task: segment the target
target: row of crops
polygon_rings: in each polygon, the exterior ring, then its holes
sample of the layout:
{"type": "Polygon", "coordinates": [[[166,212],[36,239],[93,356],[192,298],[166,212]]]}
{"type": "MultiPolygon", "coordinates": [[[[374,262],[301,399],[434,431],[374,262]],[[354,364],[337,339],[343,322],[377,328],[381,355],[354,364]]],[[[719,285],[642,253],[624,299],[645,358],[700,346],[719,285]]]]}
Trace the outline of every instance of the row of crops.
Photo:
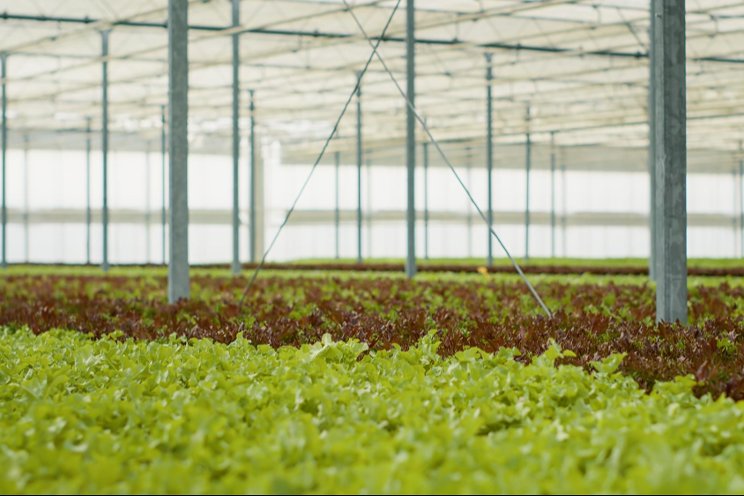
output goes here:
{"type": "Polygon", "coordinates": [[[690,289],[691,326],[654,323],[653,289],[642,277],[537,277],[536,286],[555,314],[551,320],[539,312],[526,289],[515,278],[501,275],[430,275],[411,282],[396,276],[277,272],[262,275],[239,307],[245,280],[206,270],[195,275],[192,301],[166,305],[164,275],[155,270],[128,270],[105,278],[83,270],[13,269],[0,280],[0,493],[185,493],[387,493],[744,492],[744,418],[744,395],[744,287],[739,279],[696,279],[690,289]]]}

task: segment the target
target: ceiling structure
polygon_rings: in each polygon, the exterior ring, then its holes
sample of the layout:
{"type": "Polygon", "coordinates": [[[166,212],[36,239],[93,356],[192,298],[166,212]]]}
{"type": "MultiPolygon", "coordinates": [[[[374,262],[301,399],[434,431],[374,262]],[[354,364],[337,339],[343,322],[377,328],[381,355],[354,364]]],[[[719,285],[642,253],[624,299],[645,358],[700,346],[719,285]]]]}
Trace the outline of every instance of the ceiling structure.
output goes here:
{"type": "MultiPolygon", "coordinates": [[[[497,167],[520,167],[527,131],[536,147],[534,168],[547,167],[552,135],[565,167],[590,170],[645,170],[647,141],[649,0],[416,0],[417,107],[455,165],[483,165],[486,124],[486,53],[493,56],[494,125],[497,167]]],[[[0,0],[0,52],[7,53],[7,84],[10,145],[19,147],[26,138],[32,147],[83,148],[87,119],[94,130],[101,128],[101,31],[111,29],[109,67],[112,149],[145,149],[159,146],[161,109],[167,100],[167,61],[166,0],[0,0]]],[[[313,162],[354,86],[357,72],[363,67],[372,50],[341,0],[242,0],[240,27],[231,26],[231,0],[194,0],[190,2],[190,130],[192,150],[229,155],[231,148],[231,34],[241,33],[240,79],[243,112],[242,129],[247,130],[247,90],[255,90],[257,127],[262,139],[281,142],[285,163],[313,162]]],[[[687,0],[688,142],[691,172],[727,172],[737,169],[744,129],[744,2],[725,0],[687,0]]],[[[405,160],[405,103],[379,61],[373,61],[362,83],[363,132],[366,154],[376,162],[400,166],[405,160]]],[[[379,51],[402,85],[405,81],[405,4],[402,0],[379,51]]],[[[348,0],[372,39],[381,33],[398,0],[348,0]]],[[[330,149],[354,157],[356,121],[352,104],[330,149]]],[[[433,164],[442,164],[432,149],[433,164]]]]}

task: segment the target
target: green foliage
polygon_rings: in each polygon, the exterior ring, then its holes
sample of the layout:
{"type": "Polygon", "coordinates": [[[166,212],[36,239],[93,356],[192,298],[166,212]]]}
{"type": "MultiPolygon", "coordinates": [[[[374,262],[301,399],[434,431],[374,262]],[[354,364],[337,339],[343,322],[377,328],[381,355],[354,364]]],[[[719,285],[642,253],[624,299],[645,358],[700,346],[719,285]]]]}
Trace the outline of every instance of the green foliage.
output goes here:
{"type": "Polygon", "coordinates": [[[633,380],[616,372],[622,358],[618,354],[596,363],[593,375],[578,367],[554,364],[573,356],[553,342],[546,353],[525,365],[515,360],[519,351],[505,348],[493,355],[472,347],[443,359],[435,333],[429,333],[416,348],[373,351],[357,341],[338,343],[326,337],[316,344],[281,348],[252,344],[241,335],[229,345],[175,336],[161,341],[135,341],[115,334],[96,341],[77,332],[53,331],[35,337],[29,330],[0,330],[0,493],[462,493],[485,492],[528,493],[695,493],[744,492],[744,403],[692,395],[692,378],[657,384],[650,395],[641,390],[633,380]]]}
{"type": "Polygon", "coordinates": [[[443,276],[412,281],[396,276],[358,273],[341,276],[320,272],[300,276],[262,274],[240,307],[239,303],[247,281],[241,278],[194,274],[192,299],[171,305],[166,302],[166,280],[142,269],[133,269],[130,276],[66,275],[67,268],[36,275],[12,274],[14,270],[0,275],[0,325],[16,328],[27,326],[37,333],[57,328],[75,330],[98,337],[114,332],[139,339],[159,339],[174,333],[188,338],[207,337],[226,344],[241,333],[253,343],[275,346],[313,344],[328,332],[337,341],[357,339],[374,350],[413,346],[428,332],[435,329],[441,342],[437,352],[446,357],[473,345],[492,353],[504,348],[519,348],[525,361],[543,353],[550,338],[563,348],[579,352],[579,356],[560,361],[595,370],[590,363],[619,352],[626,355],[618,370],[636,379],[643,388],[650,390],[656,381],[669,381],[680,375],[692,374],[698,379],[695,394],[726,395],[736,400],[744,398],[744,284],[690,285],[690,325],[656,325],[654,289],[645,280],[631,284],[608,281],[598,284],[563,276],[564,280],[536,281],[538,290],[555,315],[548,321],[523,283],[496,275],[477,274],[477,279],[443,276]]]}

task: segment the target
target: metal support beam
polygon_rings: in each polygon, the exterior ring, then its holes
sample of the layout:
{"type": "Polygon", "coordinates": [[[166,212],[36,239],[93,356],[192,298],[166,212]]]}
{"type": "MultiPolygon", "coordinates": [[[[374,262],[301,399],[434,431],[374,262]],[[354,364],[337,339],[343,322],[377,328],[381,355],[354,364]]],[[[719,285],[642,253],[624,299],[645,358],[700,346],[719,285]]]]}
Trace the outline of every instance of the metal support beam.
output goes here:
{"type": "Polygon", "coordinates": [[[424,257],[427,261],[429,258],[429,213],[429,142],[424,142],[422,146],[422,151],[424,175],[423,179],[424,185],[424,257]]]}
{"type": "Polygon", "coordinates": [[[85,184],[86,192],[86,210],[85,214],[86,222],[86,264],[91,265],[91,231],[92,217],[91,194],[91,117],[86,117],[85,158],[85,174],[86,180],[85,184]]]}
{"type": "Polygon", "coordinates": [[[565,159],[562,156],[561,165],[561,182],[562,188],[561,203],[562,219],[561,217],[562,240],[562,249],[561,253],[564,258],[568,258],[567,245],[567,201],[568,193],[566,169],[565,159]]]}
{"type": "Polygon", "coordinates": [[[161,248],[162,252],[161,256],[162,264],[165,265],[167,261],[167,256],[166,252],[167,244],[167,210],[166,183],[167,162],[166,158],[167,154],[166,133],[166,111],[165,106],[161,106],[161,191],[162,206],[161,213],[161,227],[162,241],[161,248]]]}
{"type": "Polygon", "coordinates": [[[366,251],[368,259],[373,257],[372,251],[373,241],[372,230],[373,232],[372,220],[373,216],[372,199],[373,184],[372,179],[372,162],[369,151],[365,151],[366,165],[366,212],[365,219],[367,232],[366,241],[366,251]]]}
{"type": "Polygon", "coordinates": [[[7,52],[0,54],[0,70],[2,79],[1,88],[1,137],[2,141],[1,158],[2,165],[1,182],[1,188],[2,202],[0,208],[2,240],[0,266],[7,268],[7,187],[6,183],[7,177],[7,83],[7,52]]]}
{"type": "MultiPolygon", "coordinates": [[[[656,78],[654,77],[655,51],[654,35],[655,31],[655,23],[650,21],[649,28],[649,62],[648,107],[649,143],[648,154],[649,188],[649,233],[650,245],[649,268],[649,278],[656,281],[656,261],[657,251],[656,242],[657,238],[656,221],[656,204],[655,200],[656,184],[655,157],[655,137],[656,115],[655,97],[656,78]]],[[[657,0],[650,0],[650,18],[653,22],[655,16],[657,0]]]]}
{"type": "Polygon", "coordinates": [[[168,51],[169,73],[169,131],[168,136],[170,169],[169,173],[170,193],[170,234],[168,284],[169,302],[173,303],[189,297],[188,225],[189,221],[187,188],[188,182],[188,48],[188,0],[168,0],[168,51]]]}
{"type": "Polygon", "coordinates": [[[412,107],[415,107],[415,11],[414,0],[407,0],[406,21],[406,51],[407,73],[407,98],[410,103],[407,107],[407,131],[406,148],[407,170],[407,252],[405,270],[408,278],[413,278],[416,272],[415,227],[416,214],[415,207],[415,173],[416,151],[415,115],[412,107]]]}
{"type": "Polygon", "coordinates": [[[732,183],[732,198],[733,202],[732,217],[733,218],[732,225],[733,237],[732,258],[736,258],[739,253],[739,235],[738,237],[739,229],[739,194],[740,194],[738,186],[738,169],[735,168],[731,173],[732,183]]]}
{"type": "Polygon", "coordinates": [[[654,56],[653,65],[655,120],[654,134],[656,227],[656,287],[657,321],[677,321],[687,324],[687,262],[686,153],[686,65],[685,0],[658,2],[652,20],[654,24],[653,35],[654,56]]]}
{"type": "MultiPolygon", "coordinates": [[[[472,259],[473,255],[473,217],[472,204],[467,201],[467,218],[466,222],[467,242],[467,257],[472,259]]],[[[472,150],[470,147],[466,147],[465,168],[466,166],[466,179],[467,187],[469,190],[473,188],[472,169],[472,150]]]]}
{"type": "MultiPolygon", "coordinates": [[[[121,20],[111,22],[89,17],[45,16],[18,14],[3,12],[0,15],[0,20],[43,22],[57,24],[71,24],[98,25],[106,23],[113,27],[119,26],[131,28],[156,29],[167,29],[166,23],[149,21],[121,20]]],[[[257,27],[240,30],[240,34],[255,34],[276,37],[304,38],[337,40],[354,39],[359,35],[355,33],[320,31],[316,29],[299,30],[257,27]]],[[[471,46],[482,49],[544,53],[571,54],[576,53],[576,48],[572,46],[561,47],[553,45],[529,45],[517,41],[512,43],[498,42],[488,42],[471,46]]],[[[647,53],[638,51],[621,51],[601,49],[580,52],[581,57],[594,57],[604,59],[613,58],[638,60],[649,57],[647,53]]],[[[419,38],[415,40],[416,44],[445,47],[462,45],[462,40],[457,37],[449,36],[445,38],[419,38]]],[[[706,56],[690,58],[695,62],[707,62],[729,64],[744,64],[744,60],[738,57],[706,56]]],[[[209,25],[190,25],[189,29],[194,31],[217,32],[229,30],[233,26],[209,25]]],[[[381,40],[386,43],[405,43],[406,39],[400,36],[387,35],[381,40]]],[[[369,39],[374,42],[379,40],[379,36],[373,36],[369,39]]]]}
{"type": "Polygon", "coordinates": [[[255,93],[252,89],[248,91],[249,97],[249,112],[250,130],[249,139],[250,143],[249,160],[250,191],[249,206],[249,258],[252,263],[257,262],[258,254],[258,244],[257,207],[258,185],[256,142],[255,124],[256,124],[255,112],[256,108],[255,103],[255,93]]]}
{"type": "Polygon", "coordinates": [[[529,260],[530,254],[530,200],[531,158],[532,146],[530,128],[530,115],[531,111],[529,106],[527,107],[526,118],[527,128],[525,146],[525,171],[526,181],[525,204],[525,259],[529,260]]]}
{"type": "Polygon", "coordinates": [[[362,118],[362,112],[361,99],[362,95],[361,82],[361,73],[357,73],[357,77],[358,83],[356,97],[356,143],[357,177],[357,263],[362,263],[363,259],[362,254],[362,175],[363,151],[362,118]]]}
{"type": "Polygon", "coordinates": [[[740,156],[738,166],[738,173],[740,208],[739,216],[740,232],[740,251],[739,256],[744,258],[744,158],[742,158],[742,145],[740,141],[740,156]]]}
{"type": "Polygon", "coordinates": [[[556,258],[556,176],[556,163],[555,140],[555,131],[552,131],[550,135],[551,136],[550,151],[550,167],[551,207],[550,220],[551,218],[551,257],[556,258]]]}
{"type": "Polygon", "coordinates": [[[486,149],[487,167],[487,220],[488,224],[487,241],[487,263],[488,267],[493,267],[493,238],[492,234],[493,226],[493,128],[493,108],[492,85],[493,78],[492,57],[491,53],[485,53],[486,67],[487,110],[486,114],[487,126],[486,149]]]}
{"type": "Polygon", "coordinates": [[[151,189],[151,174],[152,170],[151,163],[151,157],[150,142],[146,141],[145,162],[145,234],[146,256],[146,263],[152,263],[151,248],[151,213],[152,209],[151,202],[151,198],[152,194],[151,189]]]}
{"type": "Polygon", "coordinates": [[[102,268],[105,273],[109,270],[109,220],[108,197],[108,165],[109,131],[108,70],[109,40],[110,31],[106,30],[101,32],[102,42],[102,151],[102,234],[103,238],[102,243],[102,268]]]}
{"type": "Polygon", "coordinates": [[[334,175],[335,179],[334,183],[335,195],[334,225],[335,241],[335,258],[340,259],[340,152],[336,151],[334,154],[334,175]]]}
{"type": "Polygon", "coordinates": [[[739,164],[739,174],[740,196],[740,223],[740,257],[744,258],[744,160],[740,159],[739,164]]]}
{"type": "MultiPolygon", "coordinates": [[[[241,270],[239,246],[240,217],[239,210],[239,175],[240,153],[240,128],[239,124],[240,114],[240,78],[239,74],[240,64],[240,35],[236,33],[231,36],[232,48],[232,162],[232,275],[238,275],[241,270]]],[[[240,0],[232,0],[232,26],[240,26],[240,0]]]]}
{"type": "Polygon", "coordinates": [[[26,133],[23,138],[23,218],[24,240],[24,262],[29,264],[30,258],[30,242],[29,219],[30,215],[29,200],[29,165],[29,137],[26,133]]]}

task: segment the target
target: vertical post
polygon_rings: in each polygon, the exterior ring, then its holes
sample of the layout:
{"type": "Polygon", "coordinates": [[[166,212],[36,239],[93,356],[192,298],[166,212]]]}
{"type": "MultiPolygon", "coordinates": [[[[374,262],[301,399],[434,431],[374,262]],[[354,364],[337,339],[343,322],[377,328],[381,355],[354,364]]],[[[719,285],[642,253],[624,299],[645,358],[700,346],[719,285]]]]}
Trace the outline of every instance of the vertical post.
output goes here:
{"type": "MultiPolygon", "coordinates": [[[[473,231],[472,206],[468,200],[467,205],[466,220],[467,242],[467,257],[472,258],[473,256],[472,229],[473,231]]],[[[468,189],[471,189],[473,184],[472,177],[472,151],[470,147],[466,147],[466,180],[468,189]]]]}
{"type": "Polygon", "coordinates": [[[167,216],[166,181],[167,162],[166,159],[166,115],[165,106],[161,106],[161,188],[162,186],[161,195],[162,202],[161,217],[161,226],[162,242],[161,246],[162,252],[161,257],[163,266],[166,264],[167,230],[167,216]]]}
{"type": "Polygon", "coordinates": [[[649,144],[648,151],[649,187],[649,231],[650,237],[649,276],[650,280],[656,280],[657,241],[655,192],[656,192],[655,153],[656,145],[655,140],[656,112],[655,99],[656,83],[656,79],[654,75],[655,59],[655,24],[656,0],[650,0],[649,47],[649,67],[648,102],[649,144]]]}
{"type": "Polygon", "coordinates": [[[740,159],[739,162],[739,174],[740,196],[740,240],[740,251],[739,256],[744,259],[744,160],[740,159]]]}
{"type": "Polygon", "coordinates": [[[101,32],[102,40],[102,170],[102,176],[103,180],[102,189],[102,233],[103,237],[102,250],[102,268],[105,273],[109,270],[109,222],[108,199],[108,159],[109,137],[108,80],[108,68],[109,40],[110,30],[105,30],[101,32]]]}
{"type": "Polygon", "coordinates": [[[30,256],[29,216],[29,138],[28,133],[24,135],[23,161],[24,165],[23,182],[23,215],[24,237],[24,262],[29,264],[30,256]]]}
{"type": "Polygon", "coordinates": [[[366,241],[367,247],[367,257],[372,259],[372,248],[373,244],[372,229],[372,192],[373,188],[372,179],[372,167],[371,152],[365,152],[366,162],[366,207],[367,237],[366,241]]]}
{"type": "Polygon", "coordinates": [[[526,118],[527,130],[526,134],[525,161],[526,185],[525,202],[525,259],[529,260],[530,234],[530,184],[531,162],[531,139],[530,126],[531,110],[528,104],[526,114],[526,118]]]}
{"type": "Polygon", "coordinates": [[[340,259],[340,195],[339,191],[340,183],[340,152],[336,151],[334,154],[334,173],[335,179],[334,183],[335,189],[334,229],[335,235],[335,258],[340,259]]]}
{"type": "Polygon", "coordinates": [[[188,183],[188,143],[187,139],[188,95],[188,0],[168,0],[168,33],[169,87],[169,130],[168,137],[169,145],[170,221],[170,247],[168,289],[170,303],[189,297],[188,225],[189,220],[187,187],[188,183]]]}
{"type": "Polygon", "coordinates": [[[556,258],[556,208],[555,204],[556,190],[556,182],[555,178],[556,174],[556,163],[555,140],[555,131],[551,131],[551,139],[550,166],[551,174],[550,178],[551,186],[551,211],[550,215],[551,223],[551,257],[556,258]]]}
{"type": "Polygon", "coordinates": [[[423,179],[424,183],[424,256],[427,261],[429,258],[429,192],[429,142],[424,142],[422,146],[424,177],[423,179]]]}
{"type": "Polygon", "coordinates": [[[249,92],[249,119],[250,131],[249,138],[250,142],[249,163],[250,186],[249,225],[250,238],[249,247],[249,258],[252,263],[257,262],[258,249],[257,226],[257,197],[258,193],[257,182],[256,140],[255,125],[256,121],[255,114],[255,93],[252,88],[249,92]]]}
{"type": "MultiPolygon", "coordinates": [[[[239,124],[240,114],[240,78],[239,74],[240,64],[240,35],[236,33],[231,36],[232,50],[232,166],[232,275],[238,275],[241,270],[239,246],[240,217],[239,212],[239,174],[240,152],[240,128],[239,124]]],[[[240,26],[240,0],[232,0],[232,27],[240,26]]]]}
{"type": "Polygon", "coordinates": [[[564,258],[568,257],[567,250],[567,194],[568,190],[567,185],[567,180],[565,160],[565,154],[562,154],[561,169],[561,174],[562,178],[561,182],[562,186],[562,194],[561,198],[562,208],[561,206],[562,214],[561,224],[562,230],[562,255],[564,258]]]}
{"type": "Polygon", "coordinates": [[[493,81],[492,58],[492,53],[486,53],[486,57],[487,107],[486,117],[487,123],[486,153],[487,157],[487,219],[488,225],[487,240],[487,263],[488,267],[493,267],[493,239],[492,235],[493,223],[493,123],[492,79],[493,81]]]}
{"type": "Polygon", "coordinates": [[[86,155],[86,187],[86,264],[91,265],[91,229],[92,219],[91,196],[91,117],[86,117],[86,135],[85,139],[86,155]]]}
{"type": "Polygon", "coordinates": [[[152,208],[151,203],[151,156],[150,143],[149,139],[146,143],[145,160],[145,233],[146,255],[146,263],[148,264],[152,263],[151,250],[151,212],[152,208]]]}
{"type": "Polygon", "coordinates": [[[412,278],[416,275],[415,242],[415,166],[416,158],[415,135],[415,117],[413,109],[415,105],[415,13],[414,0],[407,0],[406,23],[406,48],[407,70],[407,97],[410,103],[407,107],[407,144],[406,148],[407,168],[407,253],[405,269],[408,278],[412,278]]]}
{"type": "Polygon", "coordinates": [[[356,121],[357,132],[356,139],[357,181],[357,263],[362,264],[362,164],[363,158],[362,113],[361,98],[362,94],[361,83],[361,73],[357,73],[356,111],[357,123],[356,121]]]}
{"type": "Polygon", "coordinates": [[[1,120],[2,148],[1,152],[2,170],[1,186],[2,192],[1,216],[2,232],[2,244],[0,266],[7,267],[7,187],[6,182],[7,176],[6,172],[7,166],[7,56],[7,52],[0,54],[0,70],[2,78],[1,91],[1,120]]]}
{"type": "Polygon", "coordinates": [[[738,164],[739,168],[738,172],[739,172],[738,180],[739,184],[740,200],[740,216],[739,214],[740,222],[740,257],[744,258],[744,155],[742,155],[743,148],[740,140],[739,145],[739,160],[738,164]]]}
{"type": "Polygon", "coordinates": [[[740,193],[738,187],[738,171],[736,166],[732,172],[732,197],[733,201],[732,218],[733,241],[732,252],[732,258],[736,258],[739,252],[738,240],[739,218],[738,214],[739,206],[739,195],[740,193]]]}
{"type": "Polygon", "coordinates": [[[685,0],[679,0],[674,2],[658,2],[652,21],[654,25],[654,58],[653,65],[655,120],[654,134],[656,187],[655,192],[656,220],[656,281],[657,321],[677,321],[687,324],[687,268],[686,237],[687,221],[686,198],[686,73],[685,0]]]}

